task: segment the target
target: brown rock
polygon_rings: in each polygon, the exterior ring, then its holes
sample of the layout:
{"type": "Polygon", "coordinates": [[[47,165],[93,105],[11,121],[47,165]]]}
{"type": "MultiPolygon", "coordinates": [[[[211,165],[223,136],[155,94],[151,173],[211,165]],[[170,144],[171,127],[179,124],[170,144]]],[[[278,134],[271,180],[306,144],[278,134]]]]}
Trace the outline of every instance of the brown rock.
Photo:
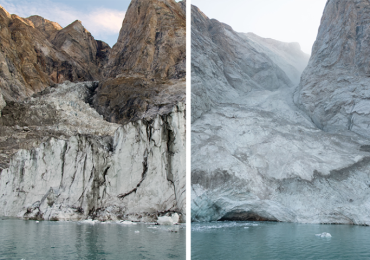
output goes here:
{"type": "Polygon", "coordinates": [[[152,111],[163,113],[180,101],[184,101],[186,89],[184,80],[186,65],[185,59],[186,53],[186,17],[183,3],[177,3],[173,0],[133,0],[128,8],[117,43],[113,47],[104,73],[109,79],[103,81],[97,90],[97,94],[94,100],[94,104],[99,113],[103,114],[106,119],[115,122],[123,123],[145,117],[151,118],[152,111]]]}
{"type": "Polygon", "coordinates": [[[79,20],[76,21],[59,31],[58,32],[55,37],[52,41],[52,44],[59,50],[61,50],[68,54],[71,58],[83,67],[87,69],[86,71],[87,75],[76,75],[79,77],[88,77],[88,80],[100,80],[100,72],[97,65],[97,56],[98,45],[94,38],[92,37],[91,33],[87,31],[79,20]]]}
{"type": "Polygon", "coordinates": [[[133,0],[130,5],[126,13],[119,36],[118,41],[113,47],[111,52],[107,69],[107,73],[110,77],[121,76],[126,76],[138,74],[148,78],[185,78],[186,33],[186,17],[185,13],[179,4],[173,0],[133,0]]]}
{"type": "Polygon", "coordinates": [[[0,55],[0,85],[5,101],[19,101],[56,83],[62,83],[67,80],[72,82],[89,81],[101,81],[94,97],[91,101],[98,112],[102,114],[106,120],[122,123],[139,119],[144,117],[150,119],[158,113],[163,114],[167,113],[180,101],[184,102],[186,89],[185,85],[186,25],[185,4],[176,2],[172,0],[133,0],[128,8],[117,43],[112,49],[104,42],[95,40],[92,36],[82,25],[80,21],[76,21],[64,28],[58,24],[37,16],[23,18],[7,13],[4,9],[0,9],[0,26],[4,29],[0,31],[1,50],[0,55]]]}
{"type": "MultiPolygon", "coordinates": [[[[75,82],[82,81],[100,80],[101,77],[104,58],[97,58],[98,48],[98,44],[87,30],[77,21],[63,29],[57,23],[49,21],[38,16],[32,16],[28,18],[22,18],[15,15],[11,15],[4,9],[0,6],[0,87],[5,100],[21,100],[56,83],[61,83],[67,80],[75,82]]],[[[103,48],[105,53],[109,52],[109,46],[100,43],[103,48]]]]}
{"type": "Polygon", "coordinates": [[[149,80],[144,78],[128,77],[122,77],[113,79],[105,80],[98,88],[98,93],[95,97],[94,104],[97,111],[104,116],[105,120],[110,122],[123,124],[129,121],[135,121],[142,118],[149,120],[153,118],[158,114],[163,115],[168,114],[177,103],[181,101],[185,104],[186,80],[168,80],[164,81],[160,80],[149,80]]]}
{"type": "Polygon", "coordinates": [[[96,55],[97,63],[99,68],[103,67],[108,63],[109,55],[111,48],[108,44],[102,41],[98,40],[96,40],[97,46],[97,51],[96,55]]]}
{"type": "Polygon", "coordinates": [[[32,21],[33,24],[35,28],[39,29],[46,37],[49,41],[52,41],[55,37],[58,31],[63,29],[58,23],[50,21],[41,17],[37,15],[34,15],[27,18],[28,20],[32,21]]]}

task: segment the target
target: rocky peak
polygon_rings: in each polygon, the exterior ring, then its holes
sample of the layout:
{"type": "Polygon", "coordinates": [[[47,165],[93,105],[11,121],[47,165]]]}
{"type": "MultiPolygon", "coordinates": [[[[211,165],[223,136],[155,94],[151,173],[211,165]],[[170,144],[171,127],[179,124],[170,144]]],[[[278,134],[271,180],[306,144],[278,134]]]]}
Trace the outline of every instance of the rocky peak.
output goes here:
{"type": "Polygon", "coordinates": [[[72,29],[70,30],[74,30],[80,33],[89,33],[84,26],[83,26],[81,21],[80,20],[76,20],[65,28],[67,30],[72,29]]]}
{"type": "Polygon", "coordinates": [[[76,61],[80,64],[84,66],[89,68],[88,73],[91,79],[95,79],[97,80],[101,79],[99,71],[97,64],[97,60],[96,56],[98,47],[98,45],[96,41],[93,37],[90,32],[87,31],[79,20],[77,20],[72,23],[63,29],[59,30],[55,37],[52,41],[53,45],[67,53],[76,61]]]}
{"type": "Polygon", "coordinates": [[[269,38],[264,38],[257,35],[253,33],[248,33],[244,35],[248,38],[250,44],[257,43],[263,47],[263,52],[267,53],[269,58],[275,62],[279,67],[283,69],[286,74],[295,86],[299,85],[301,75],[303,71],[306,67],[310,56],[302,51],[299,43],[295,42],[283,42],[279,41],[269,38]]]}
{"type": "Polygon", "coordinates": [[[113,48],[109,60],[107,73],[112,77],[119,75],[127,75],[139,74],[149,78],[181,78],[185,77],[186,29],[186,16],[180,5],[173,0],[133,0],[130,5],[126,13],[119,36],[118,41],[113,48]]]}
{"type": "Polygon", "coordinates": [[[265,90],[272,91],[281,88],[292,88],[294,84],[298,84],[301,73],[309,58],[304,55],[302,51],[297,55],[291,55],[285,50],[289,49],[289,43],[268,40],[258,36],[242,33],[235,32],[232,27],[215,19],[210,19],[202,12],[196,6],[192,6],[192,120],[196,120],[205,112],[210,110],[212,106],[222,103],[234,103],[243,102],[244,96],[252,91],[259,90],[265,90]],[[296,68],[297,63],[302,63],[301,70],[296,68]]]}
{"type": "Polygon", "coordinates": [[[97,49],[96,56],[99,68],[100,67],[104,67],[104,65],[108,63],[109,55],[111,48],[108,44],[102,41],[98,40],[96,40],[97,45],[97,49]]]}
{"type": "Polygon", "coordinates": [[[104,42],[96,41],[78,19],[64,28],[55,23],[38,16],[32,16],[26,19],[15,16],[11,17],[5,13],[0,18],[0,25],[9,28],[1,39],[2,47],[5,51],[3,58],[0,52],[0,62],[3,66],[0,75],[4,80],[0,81],[0,87],[5,100],[21,100],[56,83],[62,83],[67,80],[72,82],[89,81],[100,81],[93,103],[95,108],[109,121],[123,123],[129,121],[134,121],[144,117],[151,118],[158,113],[163,114],[168,113],[180,101],[184,101],[185,95],[185,85],[186,25],[184,8],[183,4],[170,0],[132,0],[125,17],[117,44],[112,49],[104,42]]]}
{"type": "Polygon", "coordinates": [[[34,15],[27,18],[29,20],[34,24],[34,27],[38,29],[45,34],[46,38],[50,41],[53,40],[56,34],[59,30],[63,29],[58,23],[47,20],[42,17],[37,15],[34,15]]]}
{"type": "Polygon", "coordinates": [[[109,55],[109,60],[104,73],[106,78],[96,90],[97,94],[94,99],[94,106],[108,121],[121,123],[125,123],[143,118],[150,121],[156,114],[168,114],[178,102],[184,102],[186,89],[185,82],[185,74],[186,66],[185,62],[186,48],[186,17],[181,5],[173,0],[133,0],[126,13],[119,36],[118,41],[113,47],[109,55]]]}
{"type": "Polygon", "coordinates": [[[337,0],[332,0],[327,2],[324,12],[316,41],[313,47],[312,56],[310,64],[315,64],[321,67],[343,67],[350,70],[349,65],[353,65],[352,69],[363,76],[370,76],[370,59],[369,55],[365,55],[369,50],[369,40],[370,25],[369,21],[370,13],[370,5],[369,1],[361,0],[352,1],[348,0],[341,1],[337,0]]]}
{"type": "Polygon", "coordinates": [[[98,43],[83,26],[80,21],[76,21],[65,28],[54,22],[45,19],[39,16],[32,16],[28,18],[22,18],[16,15],[11,15],[4,9],[0,7],[0,40],[1,44],[0,61],[0,86],[4,100],[20,100],[44,89],[48,86],[68,80],[73,82],[95,80],[101,80],[102,70],[107,61],[107,56],[110,50],[109,46],[101,43],[102,48],[98,49],[98,43]]]}
{"type": "Polygon", "coordinates": [[[295,99],[296,103],[308,114],[318,127],[327,131],[350,130],[369,137],[370,111],[370,77],[370,3],[366,0],[329,0],[326,5],[316,40],[312,50],[312,55],[309,63],[303,74],[295,99]]]}
{"type": "Polygon", "coordinates": [[[25,18],[19,17],[18,15],[12,14],[11,16],[13,23],[22,23],[33,28],[35,28],[33,23],[25,18]]]}
{"type": "Polygon", "coordinates": [[[11,15],[0,5],[0,16],[2,19],[6,18],[11,19],[11,15]]]}

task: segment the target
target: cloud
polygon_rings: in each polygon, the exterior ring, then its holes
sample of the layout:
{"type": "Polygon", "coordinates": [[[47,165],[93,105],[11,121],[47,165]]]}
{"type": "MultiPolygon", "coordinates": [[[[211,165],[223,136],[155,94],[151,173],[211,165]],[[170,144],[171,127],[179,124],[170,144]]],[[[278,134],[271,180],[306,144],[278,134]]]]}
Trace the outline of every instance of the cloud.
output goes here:
{"type": "Polygon", "coordinates": [[[0,4],[11,14],[16,14],[21,17],[28,17],[32,15],[38,15],[50,20],[58,23],[63,27],[64,27],[76,20],[80,20],[86,29],[91,32],[95,39],[112,39],[112,36],[117,36],[121,27],[125,15],[125,11],[105,8],[91,8],[87,10],[80,11],[64,4],[58,3],[48,0],[40,0],[30,1],[20,0],[16,2],[9,0],[0,0],[0,4]]]}
{"type": "Polygon", "coordinates": [[[106,9],[104,10],[94,11],[89,14],[85,17],[86,19],[87,24],[91,25],[91,32],[96,31],[96,33],[118,33],[120,30],[125,13],[125,12],[118,11],[106,9]]]}

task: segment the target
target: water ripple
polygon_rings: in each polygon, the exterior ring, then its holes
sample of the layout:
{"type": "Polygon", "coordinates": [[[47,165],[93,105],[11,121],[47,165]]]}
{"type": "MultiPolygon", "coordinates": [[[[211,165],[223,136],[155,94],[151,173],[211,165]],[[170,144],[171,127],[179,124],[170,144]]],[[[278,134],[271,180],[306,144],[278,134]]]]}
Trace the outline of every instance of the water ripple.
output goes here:
{"type": "Polygon", "coordinates": [[[141,224],[133,225],[111,224],[110,225],[98,223],[92,224],[86,224],[74,222],[55,222],[41,221],[37,223],[34,221],[26,221],[15,219],[2,219],[0,222],[0,259],[41,259],[128,259],[185,259],[185,236],[186,230],[184,225],[165,227],[141,224]],[[149,227],[157,227],[156,230],[149,227]]]}
{"type": "Polygon", "coordinates": [[[192,223],[192,260],[202,259],[211,259],[215,260],[222,259],[313,259],[370,259],[370,250],[368,246],[370,239],[370,227],[343,225],[325,225],[261,222],[213,222],[209,223],[192,223]],[[329,238],[316,236],[316,234],[321,234],[326,231],[333,236],[329,238]]]}

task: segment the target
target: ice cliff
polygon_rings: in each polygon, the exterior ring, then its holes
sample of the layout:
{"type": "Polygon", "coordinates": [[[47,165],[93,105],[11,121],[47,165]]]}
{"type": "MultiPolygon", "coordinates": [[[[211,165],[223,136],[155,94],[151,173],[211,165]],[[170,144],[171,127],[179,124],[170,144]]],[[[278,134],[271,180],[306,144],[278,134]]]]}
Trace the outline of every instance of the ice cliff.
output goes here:
{"type": "MultiPolygon", "coordinates": [[[[344,56],[334,51],[348,52],[348,48],[339,47],[329,52],[328,46],[342,44],[333,37],[339,35],[341,23],[327,23],[328,16],[349,23],[347,16],[351,14],[358,19],[367,12],[368,1],[331,1],[327,4],[317,40],[313,49],[313,54],[300,82],[299,77],[308,62],[308,56],[301,52],[296,44],[279,42],[269,39],[263,39],[255,35],[234,32],[231,27],[206,17],[198,8],[193,7],[192,30],[192,81],[192,97],[195,101],[192,105],[193,120],[192,127],[192,221],[235,220],[263,220],[308,223],[337,223],[370,225],[370,140],[344,127],[334,132],[323,131],[302,106],[314,106],[308,99],[330,106],[345,103],[350,97],[340,94],[342,87],[335,91],[338,95],[329,100],[324,98],[332,92],[328,89],[338,85],[327,84],[331,77],[340,80],[331,68],[323,71],[328,77],[322,77],[316,72],[324,69],[313,66],[319,56],[322,61],[328,55],[344,56]],[[317,96],[306,94],[308,80],[317,96]],[[300,96],[306,102],[295,104],[293,96],[300,96]],[[330,25],[336,31],[325,28],[330,25]]],[[[360,95],[366,99],[365,88],[353,91],[353,95],[360,95]]],[[[352,66],[348,64],[340,68],[347,73],[352,70],[352,66]]],[[[348,81],[345,87],[352,90],[353,86],[348,81]]],[[[361,23],[366,28],[367,20],[363,19],[361,23]]],[[[344,40],[348,35],[340,35],[344,40]]],[[[346,30],[353,28],[347,25],[346,30]]]]}
{"type": "MultiPolygon", "coordinates": [[[[78,129],[82,134],[67,136],[68,131],[64,129],[53,129],[56,133],[38,146],[29,150],[21,149],[14,154],[6,168],[2,170],[0,182],[0,194],[1,215],[52,220],[77,220],[88,217],[94,217],[100,220],[125,219],[136,221],[155,221],[160,212],[185,212],[185,126],[184,105],[180,102],[168,115],[158,116],[149,121],[141,120],[123,125],[109,124],[106,134],[103,129],[95,129],[99,134],[90,134],[79,125],[78,129]]],[[[38,128],[33,125],[26,128],[20,128],[16,134],[30,136],[37,131],[47,131],[44,123],[38,128]]],[[[78,120],[94,120],[79,111],[78,120]]],[[[76,87],[75,83],[70,83],[70,87],[76,87]]],[[[100,128],[102,124],[96,124],[96,128],[100,128]]],[[[88,130],[92,131],[93,125],[88,130]]]]}
{"type": "Polygon", "coordinates": [[[55,23],[38,16],[23,18],[7,13],[2,7],[0,11],[1,36],[0,72],[0,215],[22,217],[28,219],[63,220],[78,220],[90,218],[105,220],[156,221],[158,217],[170,212],[181,213],[181,220],[185,221],[185,70],[185,15],[182,4],[171,0],[133,0],[128,8],[117,44],[112,49],[106,44],[93,38],[78,20],[64,28],[55,23]],[[154,64],[148,66],[148,59],[154,64]]]}

